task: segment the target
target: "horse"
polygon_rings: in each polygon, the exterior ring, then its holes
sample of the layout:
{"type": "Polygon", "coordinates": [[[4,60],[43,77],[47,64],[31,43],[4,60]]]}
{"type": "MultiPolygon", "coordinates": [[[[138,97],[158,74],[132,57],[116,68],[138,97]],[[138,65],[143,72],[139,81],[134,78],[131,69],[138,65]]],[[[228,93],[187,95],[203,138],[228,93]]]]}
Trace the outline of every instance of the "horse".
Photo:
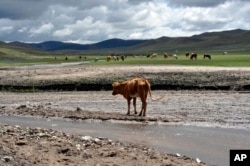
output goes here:
{"type": "Polygon", "coordinates": [[[211,55],[207,54],[204,54],[204,58],[203,59],[207,58],[210,59],[211,59],[211,55]]]}
{"type": "Polygon", "coordinates": [[[175,59],[178,59],[178,56],[175,54],[174,54],[171,56],[175,59]]]}
{"type": "Polygon", "coordinates": [[[151,56],[151,59],[158,57],[157,56],[156,52],[155,54],[154,52],[151,56]]]}
{"type": "Polygon", "coordinates": [[[197,57],[197,54],[195,53],[191,53],[190,59],[191,61],[194,57],[196,61],[197,57]]]}
{"type": "Polygon", "coordinates": [[[169,54],[168,56],[168,53],[164,53],[164,57],[165,59],[168,58],[169,54]]]}

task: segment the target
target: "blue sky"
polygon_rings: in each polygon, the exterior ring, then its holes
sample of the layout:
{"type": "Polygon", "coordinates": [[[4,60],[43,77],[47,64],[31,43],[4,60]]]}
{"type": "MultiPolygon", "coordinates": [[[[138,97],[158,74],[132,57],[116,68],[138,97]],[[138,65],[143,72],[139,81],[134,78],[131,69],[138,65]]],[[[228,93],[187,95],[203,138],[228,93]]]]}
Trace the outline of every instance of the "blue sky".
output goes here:
{"type": "Polygon", "coordinates": [[[0,41],[12,41],[35,42],[39,42],[51,40],[80,43],[93,43],[112,38],[133,39],[152,39],[164,36],[174,37],[179,36],[189,36],[205,32],[229,30],[234,29],[250,29],[250,0],[104,0],[35,0],[0,0],[0,41]]]}

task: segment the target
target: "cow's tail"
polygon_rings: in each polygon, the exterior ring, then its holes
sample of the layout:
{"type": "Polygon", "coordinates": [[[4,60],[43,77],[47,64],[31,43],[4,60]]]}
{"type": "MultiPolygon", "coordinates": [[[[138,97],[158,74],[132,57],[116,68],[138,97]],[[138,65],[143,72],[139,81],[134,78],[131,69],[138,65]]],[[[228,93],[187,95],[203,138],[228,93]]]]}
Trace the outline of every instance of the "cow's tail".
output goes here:
{"type": "Polygon", "coordinates": [[[149,90],[149,94],[152,101],[158,101],[162,99],[164,97],[166,96],[164,95],[156,99],[153,99],[151,92],[151,88],[149,83],[147,83],[149,90]]]}

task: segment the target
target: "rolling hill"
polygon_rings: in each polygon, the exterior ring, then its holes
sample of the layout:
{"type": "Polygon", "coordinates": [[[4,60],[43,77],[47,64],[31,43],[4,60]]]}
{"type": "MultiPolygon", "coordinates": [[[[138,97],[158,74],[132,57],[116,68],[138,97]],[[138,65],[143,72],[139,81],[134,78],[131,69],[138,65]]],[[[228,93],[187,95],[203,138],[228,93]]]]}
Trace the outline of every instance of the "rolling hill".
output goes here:
{"type": "MultiPolygon", "coordinates": [[[[83,44],[67,43],[56,41],[48,41],[40,43],[36,43],[28,44],[22,43],[23,46],[30,47],[46,51],[50,51],[69,50],[67,51],[74,50],[78,50],[82,51],[86,50],[86,51],[90,50],[109,49],[121,48],[133,46],[144,42],[146,40],[130,40],[114,39],[110,39],[104,41],[92,44],[83,44]]],[[[9,44],[19,46],[21,45],[20,42],[13,42],[9,44]]]]}
{"type": "Polygon", "coordinates": [[[195,35],[190,37],[181,37],[171,38],[163,37],[158,39],[157,38],[155,42],[152,42],[152,40],[145,42],[139,45],[134,46],[134,49],[138,51],[139,50],[141,51],[145,50],[149,51],[152,50],[159,51],[168,50],[172,51],[176,50],[183,51],[222,51],[226,50],[243,51],[250,50],[250,31],[237,29],[237,30],[226,31],[220,32],[216,32],[204,33],[199,35],[195,35]]]}
{"type": "Polygon", "coordinates": [[[1,42],[0,46],[6,46],[14,48],[19,48],[30,50],[34,49],[44,51],[55,51],[66,52],[79,51],[83,53],[143,53],[152,52],[179,51],[250,51],[250,30],[235,29],[235,30],[216,32],[208,32],[197,35],[189,37],[163,37],[155,39],[143,40],[131,40],[115,39],[111,39],[92,44],[82,44],[68,43],[57,41],[47,41],[40,43],[25,43],[17,42],[7,43],[1,42]]]}

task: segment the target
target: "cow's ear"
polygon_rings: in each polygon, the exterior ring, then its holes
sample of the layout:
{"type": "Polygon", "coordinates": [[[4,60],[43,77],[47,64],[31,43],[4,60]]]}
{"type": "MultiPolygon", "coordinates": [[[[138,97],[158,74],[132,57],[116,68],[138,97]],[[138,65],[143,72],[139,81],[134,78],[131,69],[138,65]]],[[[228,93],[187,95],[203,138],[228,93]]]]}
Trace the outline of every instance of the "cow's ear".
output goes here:
{"type": "Polygon", "coordinates": [[[114,87],[118,86],[119,84],[119,82],[115,82],[111,85],[114,87]]]}

